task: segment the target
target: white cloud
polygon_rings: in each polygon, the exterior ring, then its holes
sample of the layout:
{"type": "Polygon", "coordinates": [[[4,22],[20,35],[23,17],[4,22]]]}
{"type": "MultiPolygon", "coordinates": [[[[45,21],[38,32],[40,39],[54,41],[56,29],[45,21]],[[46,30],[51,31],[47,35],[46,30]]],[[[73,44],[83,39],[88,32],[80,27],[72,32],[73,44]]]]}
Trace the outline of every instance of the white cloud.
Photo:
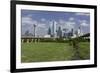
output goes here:
{"type": "Polygon", "coordinates": [[[73,21],[74,19],[74,17],[71,17],[70,16],[69,21],[73,21]]]}
{"type": "Polygon", "coordinates": [[[91,16],[90,15],[89,13],[85,13],[77,12],[79,13],[75,13],[75,15],[87,16],[91,16]]]}
{"type": "Polygon", "coordinates": [[[46,24],[42,23],[38,23],[37,27],[41,28],[45,28],[46,24]]]}
{"type": "Polygon", "coordinates": [[[66,23],[66,27],[67,29],[71,29],[74,28],[75,24],[75,22],[67,21],[66,23]]]}
{"type": "Polygon", "coordinates": [[[39,36],[43,36],[46,35],[47,31],[46,24],[44,23],[38,23],[37,27],[36,28],[36,32],[39,36]]]}
{"type": "Polygon", "coordinates": [[[87,22],[87,20],[79,20],[81,26],[86,27],[90,26],[89,25],[87,22]]]}
{"type": "Polygon", "coordinates": [[[89,24],[88,24],[84,22],[80,24],[81,26],[88,27],[89,24]]]}
{"type": "Polygon", "coordinates": [[[66,21],[65,21],[61,19],[59,21],[60,24],[65,24],[66,21]]]}
{"type": "Polygon", "coordinates": [[[30,16],[24,16],[26,17],[22,17],[22,25],[28,24],[27,25],[37,24],[37,21],[32,19],[30,16]]]}
{"type": "Polygon", "coordinates": [[[76,24],[73,20],[73,18],[71,18],[67,21],[63,20],[59,20],[59,24],[61,25],[58,25],[62,27],[62,29],[66,29],[65,28],[69,30],[72,30],[70,29],[74,28],[75,24],[76,24]]]}
{"type": "Polygon", "coordinates": [[[44,22],[47,20],[44,18],[42,18],[41,21],[44,22]]]}

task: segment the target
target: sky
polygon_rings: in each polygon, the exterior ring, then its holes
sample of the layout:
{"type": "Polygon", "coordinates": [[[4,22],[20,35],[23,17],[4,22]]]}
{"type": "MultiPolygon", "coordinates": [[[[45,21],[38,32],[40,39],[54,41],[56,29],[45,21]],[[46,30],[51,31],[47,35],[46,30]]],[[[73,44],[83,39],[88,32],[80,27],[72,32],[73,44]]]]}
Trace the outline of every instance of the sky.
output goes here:
{"type": "Polygon", "coordinates": [[[22,35],[26,33],[25,32],[28,30],[29,32],[33,34],[34,33],[34,29],[33,24],[37,25],[36,26],[36,35],[42,36],[47,35],[48,28],[49,28],[53,21],[57,24],[57,29],[60,25],[62,29],[67,29],[68,33],[73,27],[74,31],[78,29],[80,26],[81,28],[82,33],[89,33],[90,31],[90,13],[78,12],[66,12],[56,11],[58,12],[54,11],[46,11],[30,10],[21,10],[21,26],[22,32],[21,30],[22,35]]]}

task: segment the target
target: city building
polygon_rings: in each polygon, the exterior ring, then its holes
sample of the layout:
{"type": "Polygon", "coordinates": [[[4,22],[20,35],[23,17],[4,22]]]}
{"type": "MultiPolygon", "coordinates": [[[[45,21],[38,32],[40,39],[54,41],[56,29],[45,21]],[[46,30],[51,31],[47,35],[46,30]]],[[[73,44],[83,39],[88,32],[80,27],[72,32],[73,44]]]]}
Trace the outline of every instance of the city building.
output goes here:
{"type": "Polygon", "coordinates": [[[56,28],[56,22],[54,21],[52,21],[51,28],[51,37],[52,37],[56,38],[57,34],[56,30],[57,26],[56,28]]]}

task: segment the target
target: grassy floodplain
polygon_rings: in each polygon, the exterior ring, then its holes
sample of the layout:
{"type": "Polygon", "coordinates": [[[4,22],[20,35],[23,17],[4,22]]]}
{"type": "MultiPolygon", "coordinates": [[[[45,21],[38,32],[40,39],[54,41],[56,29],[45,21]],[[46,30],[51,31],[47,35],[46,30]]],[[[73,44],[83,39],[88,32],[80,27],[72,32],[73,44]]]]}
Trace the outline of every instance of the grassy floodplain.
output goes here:
{"type": "MultiPolygon", "coordinates": [[[[29,43],[21,43],[21,62],[26,62],[24,63],[29,62],[39,62],[54,61],[63,61],[72,60],[72,58],[74,55],[75,50],[74,49],[73,47],[68,44],[70,43],[63,43],[49,42],[39,42],[33,43],[35,42],[31,43],[33,42],[29,43]]],[[[88,42],[81,42],[79,43],[80,47],[79,50],[80,56],[84,58],[85,59],[89,59],[90,55],[90,43],[88,42]]]]}

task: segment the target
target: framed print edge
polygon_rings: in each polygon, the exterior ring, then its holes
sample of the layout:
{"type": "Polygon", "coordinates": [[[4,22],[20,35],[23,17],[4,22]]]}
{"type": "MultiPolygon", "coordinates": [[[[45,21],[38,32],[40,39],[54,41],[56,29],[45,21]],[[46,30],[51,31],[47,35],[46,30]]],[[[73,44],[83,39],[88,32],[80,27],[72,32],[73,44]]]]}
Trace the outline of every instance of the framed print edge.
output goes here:
{"type": "Polygon", "coordinates": [[[97,7],[92,5],[83,5],[71,4],[67,4],[53,3],[39,2],[35,2],[31,1],[33,2],[29,1],[11,1],[11,20],[10,18],[11,22],[11,24],[10,35],[11,33],[10,38],[10,43],[11,51],[9,52],[11,52],[10,56],[11,54],[11,58],[10,65],[11,63],[10,67],[10,71],[13,72],[24,72],[33,71],[37,71],[52,70],[67,69],[73,69],[86,68],[97,67],[97,7]],[[94,64],[79,65],[66,66],[62,66],[48,67],[33,68],[27,68],[17,69],[16,66],[16,5],[30,5],[43,6],[47,6],[62,7],[66,7],[79,8],[94,9],[94,34],[95,32],[94,37],[94,64]]]}
{"type": "Polygon", "coordinates": [[[11,57],[10,62],[11,66],[10,64],[10,71],[12,72],[16,72],[16,38],[15,40],[16,36],[16,5],[15,1],[11,1],[11,5],[10,3],[11,7],[11,13],[10,11],[11,15],[10,13],[11,17],[11,21],[10,22],[11,24],[10,29],[11,27],[10,32],[10,42],[11,52],[10,50],[11,54],[10,52],[11,57]]]}

